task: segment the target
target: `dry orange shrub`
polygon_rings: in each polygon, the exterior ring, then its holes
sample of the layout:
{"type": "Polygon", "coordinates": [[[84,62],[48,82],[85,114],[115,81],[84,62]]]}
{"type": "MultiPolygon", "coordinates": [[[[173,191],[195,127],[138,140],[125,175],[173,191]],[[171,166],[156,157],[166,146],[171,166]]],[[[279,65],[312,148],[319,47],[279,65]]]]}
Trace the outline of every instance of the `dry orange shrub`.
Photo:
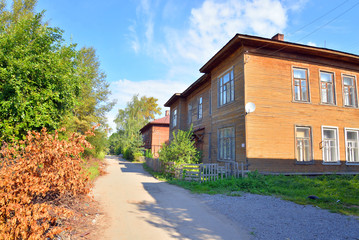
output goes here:
{"type": "MultiPolygon", "coordinates": [[[[57,234],[64,230],[64,226],[59,226],[56,220],[59,218],[67,218],[73,213],[67,208],[56,205],[56,200],[64,196],[75,196],[81,194],[87,194],[89,191],[89,179],[81,167],[82,163],[81,154],[84,150],[84,147],[90,147],[84,136],[73,134],[69,140],[59,140],[57,130],[54,135],[48,133],[45,128],[40,132],[28,132],[26,139],[17,144],[3,146],[0,152],[0,239],[41,239],[52,238],[57,234]]],[[[86,134],[94,134],[90,132],[86,134]]]]}

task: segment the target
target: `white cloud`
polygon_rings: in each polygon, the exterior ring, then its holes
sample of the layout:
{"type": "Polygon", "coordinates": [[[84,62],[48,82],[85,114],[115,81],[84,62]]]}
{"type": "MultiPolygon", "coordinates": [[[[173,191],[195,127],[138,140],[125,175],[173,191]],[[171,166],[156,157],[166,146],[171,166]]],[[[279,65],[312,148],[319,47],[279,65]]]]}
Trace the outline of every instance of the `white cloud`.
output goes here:
{"type": "Polygon", "coordinates": [[[315,47],[317,46],[317,44],[313,42],[308,42],[307,45],[315,47]]]}
{"type": "MultiPolygon", "coordinates": [[[[165,102],[175,93],[184,91],[190,84],[187,82],[174,81],[164,80],[148,80],[136,82],[125,79],[111,82],[110,87],[112,93],[111,100],[117,100],[117,104],[114,106],[112,111],[107,114],[108,123],[112,129],[116,129],[115,123],[113,123],[114,118],[115,119],[118,112],[118,109],[122,109],[126,107],[127,102],[131,101],[133,95],[138,94],[141,96],[154,97],[158,99],[157,103],[163,110],[165,102]]],[[[164,114],[164,111],[161,112],[164,114]]]]}
{"type": "Polygon", "coordinates": [[[256,0],[252,1],[244,0],[231,0],[223,1],[207,0],[198,8],[192,9],[189,21],[188,29],[182,30],[167,28],[166,31],[168,51],[172,59],[181,57],[180,58],[203,64],[207,61],[237,33],[242,33],[258,35],[265,37],[270,37],[279,32],[283,32],[286,26],[287,20],[286,9],[279,0],[256,0]]]}

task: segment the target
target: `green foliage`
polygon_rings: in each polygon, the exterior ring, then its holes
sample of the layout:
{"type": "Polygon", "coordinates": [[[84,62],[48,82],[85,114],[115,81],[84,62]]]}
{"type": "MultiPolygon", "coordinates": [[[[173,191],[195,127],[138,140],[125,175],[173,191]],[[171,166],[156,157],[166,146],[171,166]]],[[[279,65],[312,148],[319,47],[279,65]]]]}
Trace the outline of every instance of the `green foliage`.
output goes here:
{"type": "Polygon", "coordinates": [[[177,164],[189,164],[198,163],[200,158],[200,153],[194,145],[196,143],[192,139],[193,134],[191,126],[191,129],[187,131],[178,130],[177,133],[173,132],[173,139],[169,145],[164,144],[159,152],[159,159],[163,162],[174,162],[177,164]]]}
{"type": "Polygon", "coordinates": [[[20,3],[14,5],[13,12],[4,11],[4,3],[1,4],[3,8],[0,14],[0,117],[0,140],[7,140],[14,135],[19,139],[29,130],[40,130],[43,126],[51,130],[59,127],[64,115],[68,114],[75,104],[79,91],[80,86],[75,71],[75,59],[76,55],[75,46],[63,44],[62,33],[61,29],[49,27],[42,23],[43,14],[32,14],[33,1],[25,1],[29,4],[25,10],[20,7],[20,3]]]}
{"type": "Polygon", "coordinates": [[[145,157],[148,158],[153,158],[153,155],[150,149],[146,149],[145,153],[145,157]]]}
{"type": "Polygon", "coordinates": [[[151,120],[154,119],[155,114],[160,114],[160,108],[157,103],[157,99],[150,97],[146,97],[144,96],[140,98],[136,95],[132,97],[132,101],[127,103],[127,107],[124,109],[120,109],[115,121],[117,125],[117,133],[110,137],[109,146],[110,151],[115,151],[119,146],[125,159],[132,160],[136,157],[143,156],[143,150],[144,152],[142,137],[140,133],[140,129],[151,120]]]}
{"type": "Polygon", "coordinates": [[[189,182],[174,179],[168,180],[172,183],[183,187],[197,193],[218,194],[225,194],[232,195],[241,192],[247,192],[256,194],[273,195],[301,204],[312,204],[332,211],[350,215],[355,215],[359,216],[359,175],[325,175],[317,177],[295,176],[285,176],[281,175],[277,176],[270,175],[266,176],[254,172],[248,174],[248,177],[242,178],[232,178],[203,183],[189,182]],[[319,196],[319,200],[312,200],[307,198],[311,195],[319,196]]]}
{"type": "Polygon", "coordinates": [[[96,130],[96,135],[87,140],[96,147],[85,152],[94,156],[104,156],[106,149],[106,140],[107,135],[105,113],[111,109],[114,103],[108,101],[109,90],[105,75],[100,69],[99,61],[93,48],[83,48],[77,51],[75,44],[66,45],[62,36],[63,31],[58,28],[49,27],[43,20],[43,13],[35,14],[34,9],[37,0],[14,0],[11,10],[7,10],[6,1],[1,1],[0,6],[0,120],[0,141],[8,141],[13,138],[20,139],[30,130],[39,130],[44,127],[51,131],[60,127],[65,127],[70,132],[78,132],[83,134],[98,123],[103,126],[96,130]]]}

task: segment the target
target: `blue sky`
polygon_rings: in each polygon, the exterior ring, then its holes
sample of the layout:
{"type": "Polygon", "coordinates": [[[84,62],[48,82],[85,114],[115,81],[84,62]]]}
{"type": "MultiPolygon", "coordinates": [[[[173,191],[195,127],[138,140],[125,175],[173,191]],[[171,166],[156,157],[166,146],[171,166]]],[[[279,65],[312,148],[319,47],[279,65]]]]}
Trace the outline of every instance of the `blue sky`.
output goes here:
{"type": "Polygon", "coordinates": [[[38,0],[37,11],[45,10],[45,18],[51,26],[55,26],[64,30],[64,36],[67,42],[76,43],[80,46],[95,47],[101,64],[101,68],[106,74],[112,92],[111,99],[117,99],[117,104],[108,115],[108,123],[114,128],[113,120],[119,108],[124,108],[134,94],[157,97],[161,108],[174,92],[181,92],[200,76],[199,68],[237,33],[247,34],[265,37],[271,37],[279,32],[284,34],[287,41],[334,49],[359,55],[359,29],[358,24],[359,0],[202,0],[130,0],[126,1],[110,0],[38,0]]]}

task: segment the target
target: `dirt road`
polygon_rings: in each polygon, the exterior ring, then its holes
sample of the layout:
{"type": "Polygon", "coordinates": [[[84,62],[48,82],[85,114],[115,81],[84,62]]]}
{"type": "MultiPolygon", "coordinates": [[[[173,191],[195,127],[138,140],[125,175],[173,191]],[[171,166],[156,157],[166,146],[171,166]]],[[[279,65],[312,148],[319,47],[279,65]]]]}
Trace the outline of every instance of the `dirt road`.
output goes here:
{"type": "Polygon", "coordinates": [[[97,180],[93,191],[95,199],[100,203],[108,217],[107,224],[104,235],[102,239],[138,240],[185,239],[250,239],[249,233],[224,216],[212,211],[194,195],[183,189],[157,180],[144,171],[141,164],[128,162],[116,157],[105,157],[108,164],[107,170],[108,174],[101,177],[97,180]]]}

